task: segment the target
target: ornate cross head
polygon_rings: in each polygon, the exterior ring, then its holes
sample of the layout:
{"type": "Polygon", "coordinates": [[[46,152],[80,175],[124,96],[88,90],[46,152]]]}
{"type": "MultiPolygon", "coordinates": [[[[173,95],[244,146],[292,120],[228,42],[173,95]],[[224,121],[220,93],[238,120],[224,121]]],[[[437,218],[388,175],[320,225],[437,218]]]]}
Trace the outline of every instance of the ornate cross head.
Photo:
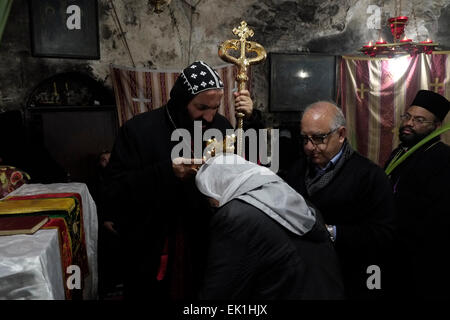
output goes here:
{"type": "Polygon", "coordinates": [[[244,21],[242,21],[239,27],[233,29],[233,34],[237,35],[240,39],[241,41],[245,41],[248,37],[253,37],[254,33],[254,31],[248,27],[246,22],[244,21]]]}

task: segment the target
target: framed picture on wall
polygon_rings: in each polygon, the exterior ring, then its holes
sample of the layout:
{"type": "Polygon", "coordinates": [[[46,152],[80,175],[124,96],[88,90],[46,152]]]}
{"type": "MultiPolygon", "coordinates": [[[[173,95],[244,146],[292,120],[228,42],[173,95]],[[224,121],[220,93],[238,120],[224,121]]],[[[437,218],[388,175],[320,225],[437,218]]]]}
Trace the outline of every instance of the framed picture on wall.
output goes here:
{"type": "Polygon", "coordinates": [[[38,57],[58,57],[63,58],[96,59],[100,59],[98,23],[98,5],[97,0],[29,0],[30,18],[31,47],[32,55],[38,57]]]}
{"type": "Polygon", "coordinates": [[[272,112],[294,112],[303,111],[306,106],[320,100],[328,100],[335,101],[336,97],[337,57],[333,55],[314,53],[297,54],[281,53],[269,53],[270,65],[270,97],[269,110],[272,112]]]}

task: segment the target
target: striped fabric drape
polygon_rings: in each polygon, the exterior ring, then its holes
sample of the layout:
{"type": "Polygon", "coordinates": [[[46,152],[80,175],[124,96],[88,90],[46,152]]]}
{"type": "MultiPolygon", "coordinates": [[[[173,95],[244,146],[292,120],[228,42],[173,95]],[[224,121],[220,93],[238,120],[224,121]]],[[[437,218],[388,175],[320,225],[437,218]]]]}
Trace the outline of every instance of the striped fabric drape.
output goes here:
{"type": "MultiPolygon", "coordinates": [[[[381,166],[385,164],[392,150],[399,144],[398,135],[398,130],[400,123],[400,117],[413,100],[418,90],[423,89],[432,90],[450,99],[450,63],[449,52],[437,52],[430,55],[422,54],[414,56],[403,56],[391,59],[385,58],[372,58],[348,56],[342,56],[340,71],[340,93],[341,105],[347,120],[348,138],[353,147],[365,156],[381,166]]],[[[450,136],[448,132],[442,135],[442,140],[448,144],[450,143],[450,136]]],[[[444,123],[450,120],[448,115],[444,123]]]]}
{"type": "MultiPolygon", "coordinates": [[[[134,68],[114,65],[110,65],[110,69],[112,82],[114,90],[120,127],[126,121],[140,113],[156,109],[166,104],[170,97],[170,91],[174,84],[181,70],[155,70],[140,68],[134,68]]],[[[227,118],[234,127],[236,126],[233,91],[237,88],[235,79],[237,67],[231,64],[214,67],[220,76],[224,84],[224,94],[221,105],[218,112],[227,118]]],[[[250,87],[250,82],[247,86],[250,87]]]]}

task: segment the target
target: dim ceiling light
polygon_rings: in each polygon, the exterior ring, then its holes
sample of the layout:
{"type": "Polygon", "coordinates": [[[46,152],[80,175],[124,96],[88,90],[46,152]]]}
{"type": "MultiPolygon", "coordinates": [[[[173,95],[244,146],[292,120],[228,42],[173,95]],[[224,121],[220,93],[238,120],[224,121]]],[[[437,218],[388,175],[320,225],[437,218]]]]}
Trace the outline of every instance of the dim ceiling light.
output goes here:
{"type": "Polygon", "coordinates": [[[298,76],[296,77],[302,78],[302,79],[310,77],[310,73],[306,71],[302,70],[301,70],[299,71],[298,71],[296,75],[298,76]]]}

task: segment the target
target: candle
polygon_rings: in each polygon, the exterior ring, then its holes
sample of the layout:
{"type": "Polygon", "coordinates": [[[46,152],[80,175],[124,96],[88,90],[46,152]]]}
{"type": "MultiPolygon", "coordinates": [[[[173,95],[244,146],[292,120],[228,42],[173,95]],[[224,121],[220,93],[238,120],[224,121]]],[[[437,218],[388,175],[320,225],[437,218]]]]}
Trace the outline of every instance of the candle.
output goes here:
{"type": "Polygon", "coordinates": [[[407,39],[405,35],[404,39],[400,40],[402,42],[412,42],[412,39],[407,39]]]}
{"type": "Polygon", "coordinates": [[[433,41],[429,39],[425,40],[427,41],[422,41],[419,43],[428,44],[433,42],[433,41]]]}
{"type": "Polygon", "coordinates": [[[384,41],[381,37],[380,40],[377,41],[376,44],[385,44],[388,42],[384,41]]]}
{"type": "Polygon", "coordinates": [[[372,41],[371,41],[367,44],[369,45],[364,45],[364,49],[365,48],[373,47],[372,41]]]}

